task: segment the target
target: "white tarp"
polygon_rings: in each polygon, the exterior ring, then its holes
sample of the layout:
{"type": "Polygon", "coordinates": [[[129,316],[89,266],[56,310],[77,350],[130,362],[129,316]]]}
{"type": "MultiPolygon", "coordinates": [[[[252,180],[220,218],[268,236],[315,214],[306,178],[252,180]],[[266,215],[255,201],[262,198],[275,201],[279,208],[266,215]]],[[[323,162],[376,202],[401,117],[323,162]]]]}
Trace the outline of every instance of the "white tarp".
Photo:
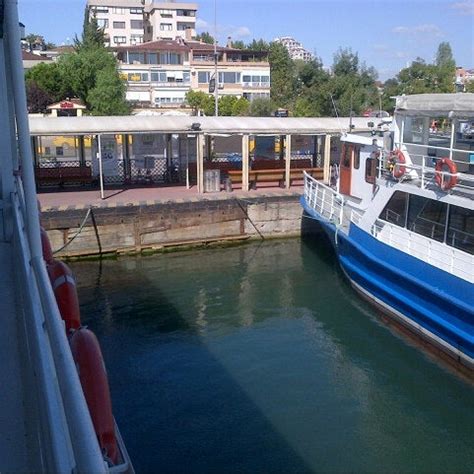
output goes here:
{"type": "Polygon", "coordinates": [[[402,115],[434,117],[440,116],[461,117],[474,117],[474,93],[456,93],[454,94],[429,94],[405,95],[396,97],[396,108],[395,112],[402,115]]]}

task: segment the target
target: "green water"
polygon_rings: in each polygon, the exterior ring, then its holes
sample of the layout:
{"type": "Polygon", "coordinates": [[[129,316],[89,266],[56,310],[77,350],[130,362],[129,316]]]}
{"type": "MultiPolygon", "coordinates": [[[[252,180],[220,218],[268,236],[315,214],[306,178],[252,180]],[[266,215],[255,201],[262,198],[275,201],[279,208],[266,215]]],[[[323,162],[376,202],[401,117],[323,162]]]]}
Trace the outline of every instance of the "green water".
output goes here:
{"type": "Polygon", "coordinates": [[[374,311],[353,292],[340,272],[331,250],[324,244],[305,243],[298,239],[251,244],[239,247],[71,264],[78,280],[83,322],[98,334],[108,369],[115,415],[137,472],[189,473],[412,472],[474,472],[474,392],[472,386],[451,373],[379,322],[374,311]]]}

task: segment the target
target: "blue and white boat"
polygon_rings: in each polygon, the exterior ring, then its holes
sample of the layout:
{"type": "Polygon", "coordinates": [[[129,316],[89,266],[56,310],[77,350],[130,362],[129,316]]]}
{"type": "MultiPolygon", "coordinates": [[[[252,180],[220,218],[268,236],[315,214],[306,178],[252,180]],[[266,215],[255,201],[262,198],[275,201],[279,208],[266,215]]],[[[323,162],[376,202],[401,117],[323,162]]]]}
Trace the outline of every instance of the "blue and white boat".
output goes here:
{"type": "Polygon", "coordinates": [[[400,328],[409,330],[416,339],[430,342],[427,346],[471,375],[474,364],[474,141],[466,138],[462,131],[474,118],[474,94],[424,94],[397,97],[395,113],[390,130],[376,132],[371,136],[347,134],[342,137],[342,149],[337,184],[329,186],[306,175],[304,193],[301,201],[307,217],[317,219],[330,238],[343,271],[355,289],[393,319],[400,328]],[[444,132],[429,125],[435,120],[444,132]]]}

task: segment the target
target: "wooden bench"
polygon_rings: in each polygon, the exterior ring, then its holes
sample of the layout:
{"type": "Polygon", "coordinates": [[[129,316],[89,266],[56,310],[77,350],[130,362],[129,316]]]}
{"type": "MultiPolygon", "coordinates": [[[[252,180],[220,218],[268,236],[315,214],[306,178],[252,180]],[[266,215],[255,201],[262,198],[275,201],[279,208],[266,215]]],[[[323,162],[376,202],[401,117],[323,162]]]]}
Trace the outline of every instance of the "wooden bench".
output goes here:
{"type": "MultiPolygon", "coordinates": [[[[286,174],[285,169],[265,169],[257,170],[253,169],[249,171],[249,187],[252,189],[256,189],[257,182],[278,182],[280,187],[284,187],[286,174]]],[[[303,171],[305,171],[313,177],[317,179],[323,179],[323,168],[292,168],[290,171],[290,185],[294,179],[303,179],[303,171]]],[[[231,184],[236,183],[242,183],[242,170],[229,170],[228,175],[231,180],[231,184]]]]}
{"type": "MultiPolygon", "coordinates": [[[[285,169],[285,160],[265,159],[257,159],[251,162],[251,166],[252,170],[277,169],[285,169]]],[[[292,159],[290,162],[290,169],[307,169],[312,168],[312,159],[292,159]]]]}
{"type": "Polygon", "coordinates": [[[92,184],[92,170],[90,166],[76,166],[74,167],[58,167],[50,168],[36,167],[35,172],[36,182],[38,186],[49,185],[57,185],[62,186],[66,184],[92,184]]]}

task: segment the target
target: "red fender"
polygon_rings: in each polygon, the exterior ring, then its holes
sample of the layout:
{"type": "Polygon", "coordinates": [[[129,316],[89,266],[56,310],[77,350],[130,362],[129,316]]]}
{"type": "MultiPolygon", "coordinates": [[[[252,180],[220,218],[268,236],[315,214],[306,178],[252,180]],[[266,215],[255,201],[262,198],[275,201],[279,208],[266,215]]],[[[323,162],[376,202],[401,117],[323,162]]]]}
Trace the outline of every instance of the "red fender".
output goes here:
{"type": "Polygon", "coordinates": [[[390,154],[390,158],[394,163],[400,165],[398,166],[394,166],[392,174],[394,178],[399,179],[404,175],[406,171],[406,167],[404,166],[400,166],[406,163],[406,159],[403,153],[400,149],[394,149],[390,154]]]}
{"type": "Polygon", "coordinates": [[[99,444],[105,457],[110,460],[113,464],[117,464],[119,460],[119,451],[115,433],[115,428],[108,382],[105,366],[99,344],[97,339],[93,332],[85,328],[80,328],[72,334],[69,340],[72,354],[75,361],[82,387],[92,420],[99,444]]]}
{"type": "Polygon", "coordinates": [[[50,280],[56,299],[59,310],[62,318],[65,322],[67,332],[81,327],[79,303],[77,294],[76,285],[72,272],[66,264],[58,260],[52,260],[51,264],[47,267],[50,280]]]}
{"type": "Polygon", "coordinates": [[[52,263],[54,259],[52,250],[51,246],[46,230],[42,227],[40,228],[41,236],[42,250],[43,258],[48,266],[50,264],[52,263]]]}
{"type": "Polygon", "coordinates": [[[443,190],[449,190],[457,184],[458,179],[456,175],[457,173],[457,166],[453,161],[446,157],[445,157],[438,160],[435,167],[435,181],[438,186],[443,190]],[[443,176],[442,171],[447,171],[442,168],[448,168],[448,172],[452,175],[448,176],[443,176]]]}

